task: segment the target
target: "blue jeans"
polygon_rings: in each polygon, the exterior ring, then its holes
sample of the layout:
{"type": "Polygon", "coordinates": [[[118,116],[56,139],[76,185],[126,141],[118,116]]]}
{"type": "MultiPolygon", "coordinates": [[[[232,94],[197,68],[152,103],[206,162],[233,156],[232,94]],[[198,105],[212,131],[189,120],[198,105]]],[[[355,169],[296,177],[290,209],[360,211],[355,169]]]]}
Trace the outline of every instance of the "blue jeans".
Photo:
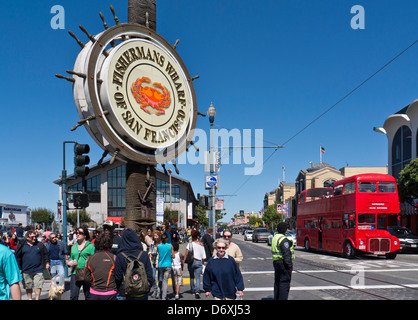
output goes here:
{"type": "Polygon", "coordinates": [[[200,291],[200,276],[202,273],[202,262],[199,260],[194,260],[192,264],[188,264],[188,268],[190,275],[190,285],[192,293],[199,293],[200,291]],[[195,278],[196,280],[196,285],[195,287],[194,280],[195,278]]]}
{"type": "Polygon", "coordinates": [[[51,277],[53,277],[57,274],[59,278],[59,283],[57,284],[61,286],[64,285],[64,265],[62,261],[60,260],[51,260],[50,263],[50,269],[51,277]]]}

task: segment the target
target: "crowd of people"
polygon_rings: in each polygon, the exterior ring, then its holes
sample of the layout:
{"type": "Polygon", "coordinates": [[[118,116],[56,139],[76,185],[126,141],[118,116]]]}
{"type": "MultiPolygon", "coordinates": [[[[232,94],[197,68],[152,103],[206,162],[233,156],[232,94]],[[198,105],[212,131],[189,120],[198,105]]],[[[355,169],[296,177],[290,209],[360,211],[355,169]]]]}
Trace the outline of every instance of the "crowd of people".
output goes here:
{"type": "MultiPolygon", "coordinates": [[[[214,242],[212,228],[208,228],[204,233],[190,227],[182,232],[171,230],[170,225],[164,225],[157,230],[133,230],[129,228],[123,230],[120,236],[115,230],[113,222],[107,220],[103,226],[96,229],[93,234],[84,225],[69,233],[65,247],[61,234],[37,227],[24,232],[18,227],[11,236],[10,242],[14,238],[12,247],[9,241],[0,246],[0,270],[0,300],[21,300],[20,282],[22,282],[28,300],[39,299],[45,279],[50,276],[58,286],[64,287],[65,278],[64,266],[68,265],[70,277],[70,300],[79,300],[81,288],[86,300],[146,300],[150,297],[157,299],[168,299],[168,284],[171,277],[174,299],[180,299],[182,295],[180,288],[182,284],[185,264],[190,275],[190,291],[196,299],[200,299],[201,286],[206,297],[212,295],[214,299],[233,299],[243,296],[244,285],[239,265],[243,258],[241,251],[237,245],[231,242],[232,234],[229,230],[224,231],[221,238],[214,242]],[[180,242],[188,243],[184,255],[180,250],[180,242]]],[[[217,230],[216,237],[221,236],[217,230]]]]}

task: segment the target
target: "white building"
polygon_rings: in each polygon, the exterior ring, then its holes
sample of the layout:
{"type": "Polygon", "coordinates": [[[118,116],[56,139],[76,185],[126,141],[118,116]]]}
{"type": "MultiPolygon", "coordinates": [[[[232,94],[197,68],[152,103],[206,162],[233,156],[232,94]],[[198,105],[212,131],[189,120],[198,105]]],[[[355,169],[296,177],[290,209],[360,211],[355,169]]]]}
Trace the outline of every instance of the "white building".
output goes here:
{"type": "MultiPolygon", "coordinates": [[[[122,218],[125,214],[126,176],[126,166],[124,162],[116,161],[112,164],[108,160],[99,165],[90,166],[90,172],[86,179],[86,190],[89,195],[89,205],[86,209],[93,221],[100,225],[107,220],[111,220],[116,223],[120,223],[122,218]]],[[[193,214],[194,206],[197,202],[190,182],[177,176],[172,175],[171,192],[171,207],[172,211],[178,211],[179,215],[178,227],[187,227],[187,219],[193,218],[193,214]]],[[[163,171],[156,169],[156,187],[157,193],[156,198],[160,197],[164,198],[164,208],[170,208],[170,188],[169,177],[163,171]]],[[[81,178],[74,179],[73,175],[67,176],[67,189],[69,192],[82,191],[82,183],[81,178]]],[[[72,194],[68,196],[68,204],[67,211],[76,210],[72,203],[72,194]]],[[[59,186],[59,199],[62,199],[62,181],[60,179],[53,182],[59,186]]]]}

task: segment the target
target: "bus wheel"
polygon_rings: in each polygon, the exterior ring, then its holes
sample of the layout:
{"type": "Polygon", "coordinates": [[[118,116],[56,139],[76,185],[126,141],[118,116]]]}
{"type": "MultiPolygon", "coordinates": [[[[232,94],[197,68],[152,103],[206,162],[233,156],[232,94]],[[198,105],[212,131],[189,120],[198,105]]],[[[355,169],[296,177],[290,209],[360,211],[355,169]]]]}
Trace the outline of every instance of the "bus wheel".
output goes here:
{"type": "Polygon", "coordinates": [[[310,251],[310,242],[308,238],[306,238],[304,244],[304,248],[306,251],[310,251]]]}
{"type": "Polygon", "coordinates": [[[387,259],[395,259],[397,255],[397,254],[396,250],[395,252],[388,253],[385,255],[387,259]]]}
{"type": "Polygon", "coordinates": [[[346,258],[351,259],[355,257],[355,250],[350,241],[346,241],[343,247],[343,257],[346,258]]]}

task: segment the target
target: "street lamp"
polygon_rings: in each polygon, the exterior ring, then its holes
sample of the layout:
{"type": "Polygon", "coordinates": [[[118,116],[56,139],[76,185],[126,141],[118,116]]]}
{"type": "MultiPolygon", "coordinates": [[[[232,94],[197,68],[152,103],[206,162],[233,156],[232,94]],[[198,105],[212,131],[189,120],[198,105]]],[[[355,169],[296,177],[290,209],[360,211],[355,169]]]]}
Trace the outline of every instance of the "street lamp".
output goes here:
{"type": "MultiPolygon", "coordinates": [[[[216,110],[212,102],[211,103],[207,111],[208,117],[209,115],[210,129],[210,145],[209,149],[210,169],[210,174],[213,175],[214,173],[213,152],[212,154],[213,144],[213,139],[212,135],[214,119],[216,114],[216,110]]],[[[213,233],[214,240],[216,235],[215,228],[216,221],[215,202],[215,193],[216,195],[215,187],[216,186],[212,185],[210,190],[209,190],[211,202],[211,214],[209,217],[209,226],[213,228],[214,232],[213,233]]]]}
{"type": "Polygon", "coordinates": [[[211,125],[211,129],[212,128],[214,120],[216,113],[216,109],[214,107],[212,101],[209,108],[208,107],[207,113],[209,117],[209,121],[211,125]]]}
{"type": "Polygon", "coordinates": [[[172,218],[172,170],[170,169],[167,170],[169,174],[169,187],[170,203],[170,226],[171,224],[173,219],[172,218]]]}

